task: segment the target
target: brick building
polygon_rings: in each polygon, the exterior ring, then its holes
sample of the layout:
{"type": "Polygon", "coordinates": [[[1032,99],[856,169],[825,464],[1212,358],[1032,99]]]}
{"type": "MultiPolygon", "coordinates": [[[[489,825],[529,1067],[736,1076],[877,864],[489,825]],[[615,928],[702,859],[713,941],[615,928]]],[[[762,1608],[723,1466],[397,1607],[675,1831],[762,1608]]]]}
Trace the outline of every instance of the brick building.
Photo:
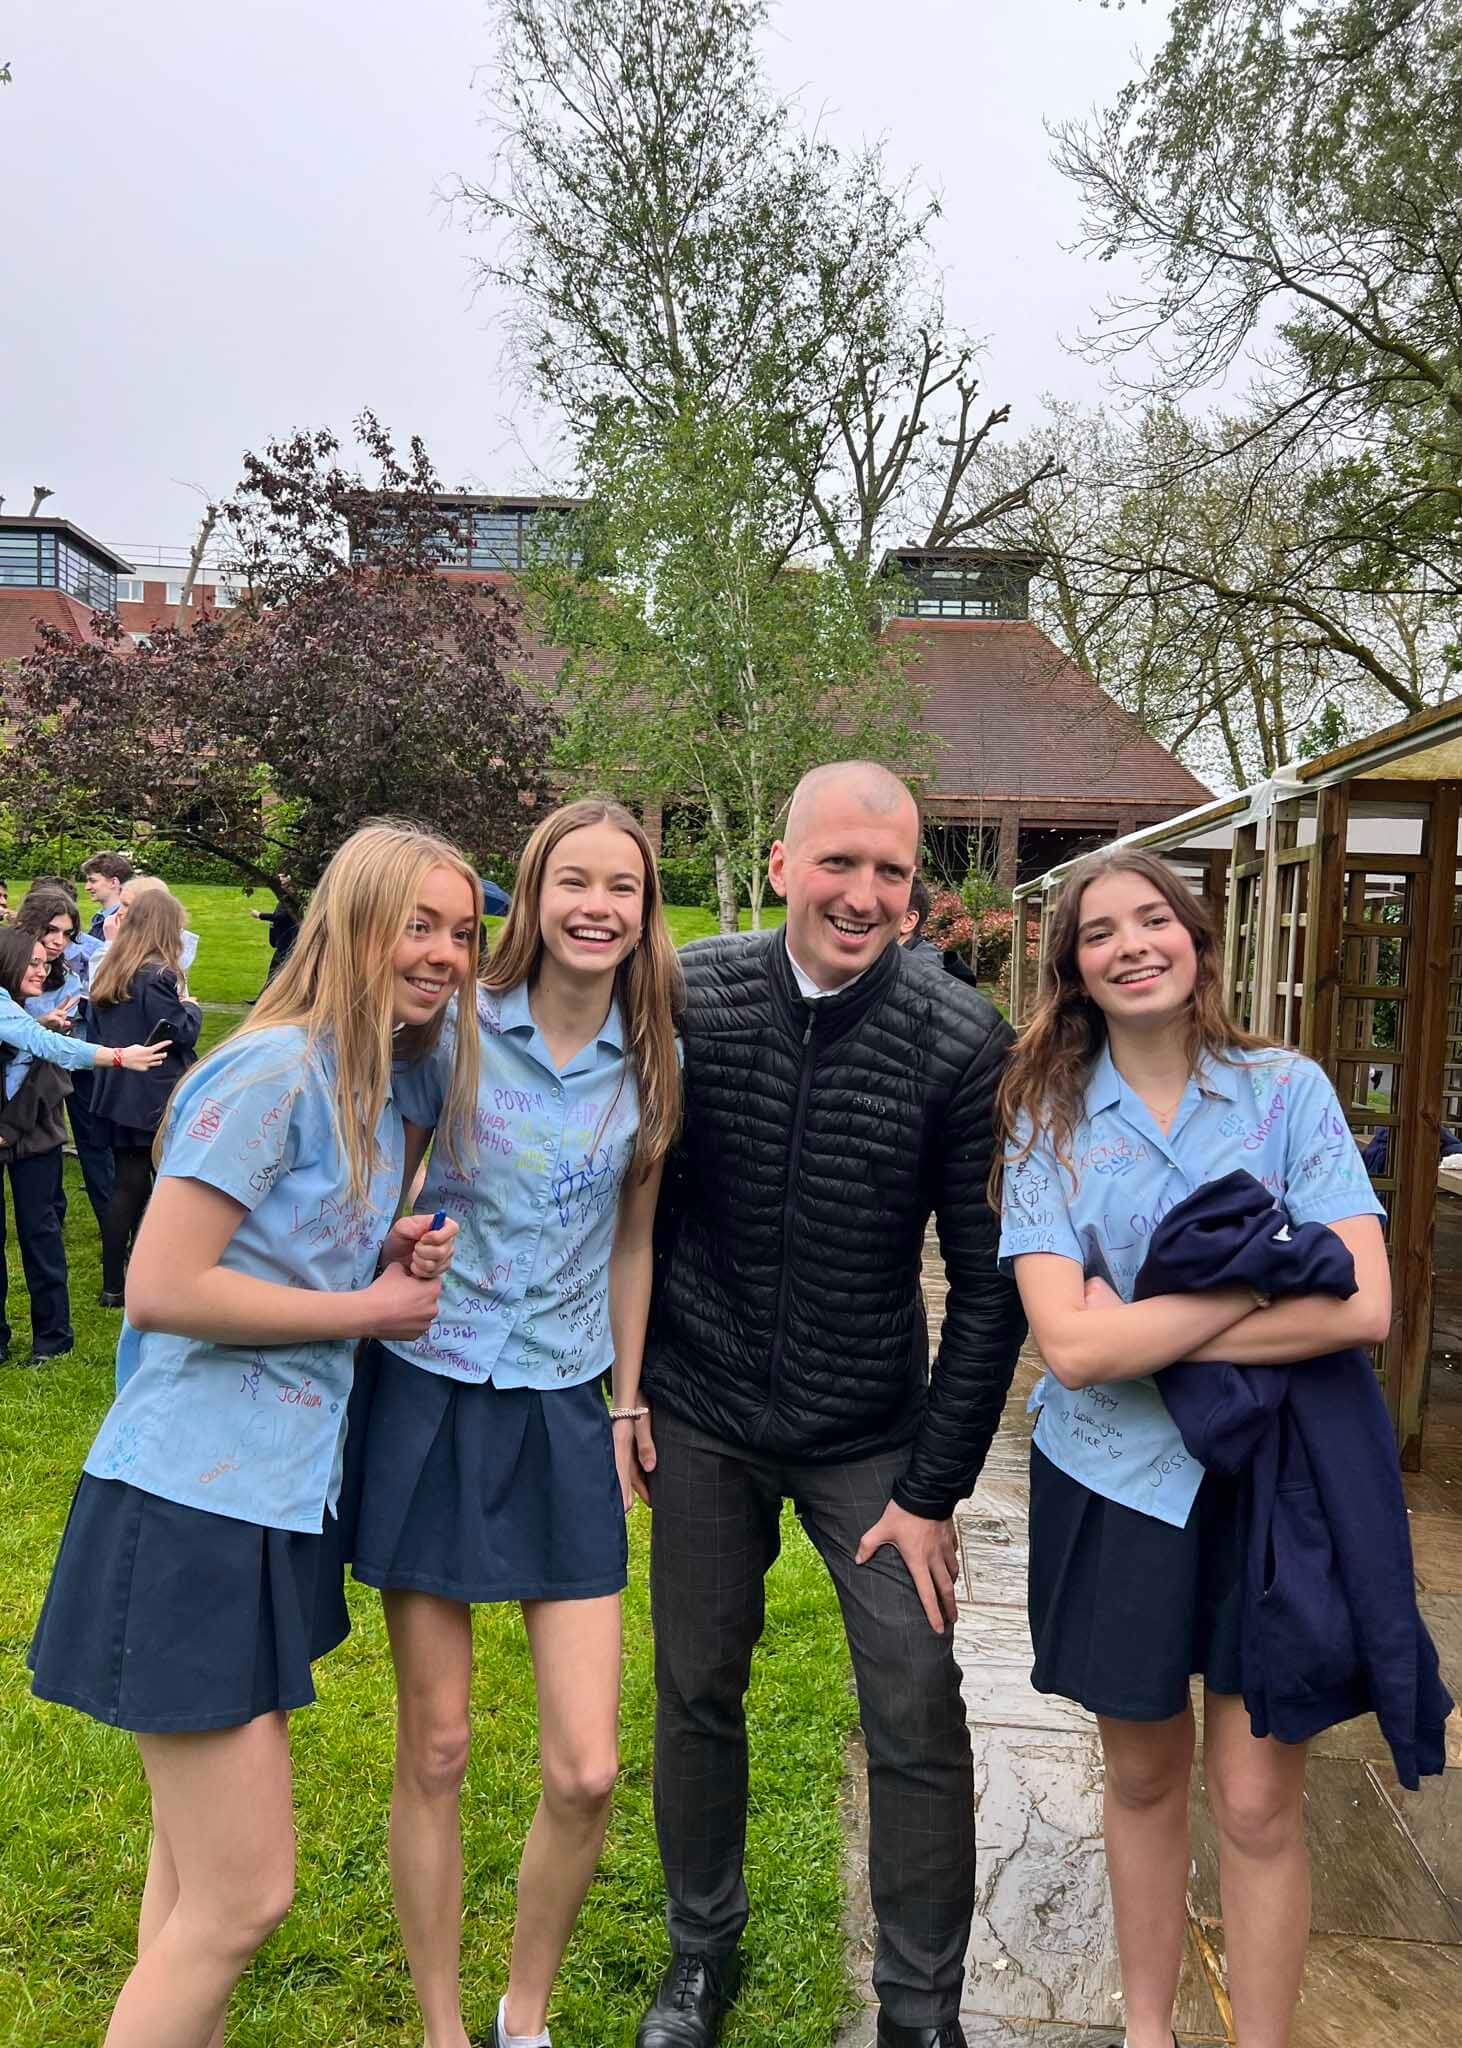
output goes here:
{"type": "MultiPolygon", "coordinates": [[[[1061,651],[1030,618],[1029,589],[1042,558],[1007,549],[891,550],[883,567],[898,572],[905,597],[885,631],[915,641],[916,673],[926,691],[925,722],[939,744],[921,791],[932,868],[954,878],[978,861],[1009,888],[1117,835],[1164,822],[1205,801],[1211,794],[1061,651]]],[[[60,519],[0,517],[0,660],[30,651],[36,618],[47,618],[80,640],[94,637],[93,614],[110,607],[134,638],[173,622],[186,572],[184,557],[153,549],[139,566],[60,519]]],[[[578,509],[574,499],[442,494],[443,525],[437,553],[443,576],[495,586],[509,595],[531,548],[534,521],[578,509]]],[[[559,657],[523,627],[515,668],[529,687],[551,683],[559,657]]],[[[235,595],[222,570],[203,569],[191,595],[196,616],[228,609],[235,595]]],[[[660,804],[648,803],[644,822],[657,842],[662,824],[660,804]]]]}

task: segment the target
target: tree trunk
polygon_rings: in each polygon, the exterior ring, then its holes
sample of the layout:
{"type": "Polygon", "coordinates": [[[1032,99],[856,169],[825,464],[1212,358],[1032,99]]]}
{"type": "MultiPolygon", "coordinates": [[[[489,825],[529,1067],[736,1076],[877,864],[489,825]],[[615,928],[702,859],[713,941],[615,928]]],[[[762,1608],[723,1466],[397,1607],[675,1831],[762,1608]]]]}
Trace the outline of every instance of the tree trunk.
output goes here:
{"type": "Polygon", "coordinates": [[[762,928],[762,906],[765,898],[766,878],[765,871],[758,866],[752,872],[749,883],[750,913],[750,928],[759,932],[762,928]]]}
{"type": "Polygon", "coordinates": [[[708,790],[707,802],[716,843],[714,852],[720,930],[724,934],[735,933],[739,928],[738,900],[735,873],[729,849],[730,832],[724,798],[708,790]]]}
{"type": "Polygon", "coordinates": [[[210,503],[202,520],[191,554],[174,619],[175,629],[179,632],[185,630],[193,591],[209,541],[219,518],[219,507],[210,503]]]}
{"type": "Polygon", "coordinates": [[[722,934],[735,933],[739,928],[738,894],[734,870],[728,855],[718,847],[715,857],[719,923],[722,934]]]}

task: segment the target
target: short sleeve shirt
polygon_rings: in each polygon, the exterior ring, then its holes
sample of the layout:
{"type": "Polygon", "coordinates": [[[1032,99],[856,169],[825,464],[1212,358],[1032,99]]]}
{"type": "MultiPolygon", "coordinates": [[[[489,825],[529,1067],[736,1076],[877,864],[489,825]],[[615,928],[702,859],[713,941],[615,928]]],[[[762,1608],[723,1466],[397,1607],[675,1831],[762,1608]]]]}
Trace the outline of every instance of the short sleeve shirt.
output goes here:
{"type": "MultiPolygon", "coordinates": [[[[1315,1063],[1291,1050],[1235,1052],[1229,1060],[1204,1059],[1165,1134],[1117,1071],[1105,1046],[1093,1068],[1070,1154],[1076,1180],[1043,1140],[1005,1175],[999,1254],[1003,1265],[1027,1253],[1052,1253],[1076,1261],[1086,1277],[1100,1276],[1130,1302],[1152,1230],[1167,1212],[1200,1186],[1242,1167],[1267,1186],[1295,1224],[1383,1214],[1331,1083],[1315,1063]]],[[[1039,1412],[1034,1441],[1049,1460],[1092,1491],[1178,1526],[1185,1524],[1204,1471],[1186,1450],[1151,1378],[1118,1381],[1072,1391],[1047,1373],[1031,1398],[1039,1412]]]]}
{"type": "MultiPolygon", "coordinates": [[[[476,1163],[456,1167],[444,1142],[434,1144],[417,1211],[446,1210],[460,1225],[452,1263],[444,1279],[438,1319],[419,1342],[388,1347],[424,1369],[461,1381],[543,1389],[576,1385],[606,1371],[614,1360],[608,1316],[608,1269],[621,1186],[636,1144],[640,1104],[616,1003],[597,1034],[559,1071],[534,1023],[524,984],[499,996],[479,988],[475,996],[482,1055],[475,1123],[476,1163]]],[[[405,1119],[432,1128],[440,1117],[454,1055],[455,1007],[432,1057],[397,1074],[394,1093],[405,1119]]]]}
{"type": "MultiPolygon", "coordinates": [[[[84,1465],[96,1477],[122,1480],[169,1500],[287,1531],[318,1532],[338,1499],[354,1346],[345,1338],[284,1346],[223,1345],[161,1331],[139,1332],[124,1322],[117,1363],[118,1392],[84,1465]]],[[[227,1269],[288,1286],[344,1293],[369,1284],[400,1194],[405,1152],[400,1112],[388,1097],[375,1132],[376,1161],[365,1200],[351,1198],[347,1161],[332,1116],[333,1059],[327,1045],[308,1046],[303,1028],[279,1027],[237,1037],[191,1071],[175,1091],[160,1175],[200,1180],[241,1204],[246,1211],[219,1262],[227,1269]]]]}

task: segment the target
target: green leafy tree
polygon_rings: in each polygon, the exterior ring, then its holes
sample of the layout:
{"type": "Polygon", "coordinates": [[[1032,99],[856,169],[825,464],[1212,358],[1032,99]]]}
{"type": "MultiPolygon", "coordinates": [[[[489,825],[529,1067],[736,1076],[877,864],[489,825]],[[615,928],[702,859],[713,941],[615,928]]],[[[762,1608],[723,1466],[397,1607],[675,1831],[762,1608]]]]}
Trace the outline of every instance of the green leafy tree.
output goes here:
{"type": "Polygon", "coordinates": [[[868,632],[869,591],[856,603],[843,574],[783,564],[763,525],[763,469],[737,418],[714,414],[676,419],[664,434],[647,435],[640,424],[595,436],[589,521],[571,531],[572,552],[547,553],[525,577],[542,632],[568,655],[559,679],[562,726],[557,762],[581,787],[617,785],[641,794],[674,793],[704,817],[704,841],[715,855],[721,928],[735,930],[740,892],[750,900],[753,926],[760,924],[767,850],[780,812],[802,772],[820,760],[857,754],[917,766],[928,750],[915,725],[919,692],[893,652],[868,632]],[[594,573],[593,562],[612,563],[612,573],[594,573]]]}
{"type": "Polygon", "coordinates": [[[1176,0],[1164,50],[1103,116],[1057,129],[1058,162],[1082,194],[1087,248],[1135,264],[1140,282],[1110,303],[1087,346],[1133,388],[1176,398],[1248,373],[1241,431],[1186,458],[1187,475],[1226,468],[1242,489],[1271,478],[1301,501],[1291,542],[1239,562],[1187,563],[1186,575],[1233,619],[1252,612],[1258,641],[1282,615],[1292,636],[1347,663],[1404,712],[1421,708],[1428,692],[1396,652],[1417,639],[1416,619],[1388,620],[1387,601],[1424,610],[1420,639],[1451,640],[1462,587],[1462,45],[1454,0],[1176,0]]]}
{"type": "Polygon", "coordinates": [[[1415,591],[1336,589],[1327,580],[1328,527],[1316,519],[1304,470],[1268,462],[1245,417],[1194,416],[1171,404],[1151,403],[1131,425],[1107,411],[1049,404],[1046,421],[1029,442],[993,452],[977,487],[986,493],[997,487],[1005,461],[1024,469],[1041,452],[1056,466],[1031,503],[996,524],[1002,539],[1043,552],[1046,568],[1036,587],[1036,613],[1056,641],[1149,731],[1209,782],[1244,785],[1296,755],[1299,734],[1328,701],[1342,702],[1358,727],[1395,716],[1395,700],[1345,648],[1363,643],[1380,656],[1416,703],[1432,701],[1448,688],[1453,671],[1442,611],[1415,591]],[[1272,593],[1291,583],[1324,600],[1330,616],[1325,630],[1272,593]]]}
{"type": "MultiPolygon", "coordinates": [[[[498,147],[488,179],[460,184],[458,199],[491,240],[482,275],[508,295],[518,360],[527,383],[566,421],[580,491],[590,496],[623,576],[614,596],[602,586],[597,645],[579,610],[563,687],[585,701],[572,731],[594,724],[595,674],[639,662],[655,669],[661,731],[698,731],[709,700],[720,706],[717,752],[742,751],[736,770],[675,780],[691,753],[638,748],[637,761],[657,760],[667,799],[700,797],[708,847],[721,863],[723,902],[745,861],[740,835],[766,826],[771,731],[800,732],[803,753],[855,728],[846,708],[876,677],[880,731],[912,731],[914,698],[893,662],[870,647],[882,617],[872,586],[882,545],[916,527],[933,543],[972,536],[983,516],[966,485],[976,456],[1007,416],[980,401],[974,344],[947,329],[927,242],[937,208],[889,180],[877,150],[843,155],[822,135],[804,135],[765,84],[757,44],[769,12],[763,0],[503,0],[493,116],[498,147]],[[813,637],[801,662],[776,652],[797,613],[813,637]],[[796,692],[820,677],[835,709],[815,718],[796,692]],[[622,645],[630,614],[654,635],[657,656],[622,645]],[[809,561],[830,563],[807,584],[783,581],[809,561]],[[725,694],[739,676],[743,716],[725,694]],[[696,470],[708,451],[720,475],[696,470]],[[672,648],[683,668],[658,666],[672,648]]],[[[620,781],[610,750],[594,748],[607,780],[620,781]]]]}

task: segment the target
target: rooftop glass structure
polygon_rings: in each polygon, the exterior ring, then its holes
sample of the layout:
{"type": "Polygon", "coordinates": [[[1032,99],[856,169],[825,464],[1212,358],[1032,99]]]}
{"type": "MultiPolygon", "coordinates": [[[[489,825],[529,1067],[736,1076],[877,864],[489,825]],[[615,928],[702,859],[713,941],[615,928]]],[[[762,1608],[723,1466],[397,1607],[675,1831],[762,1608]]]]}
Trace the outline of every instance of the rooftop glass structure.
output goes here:
{"type": "Polygon", "coordinates": [[[963,548],[923,549],[910,547],[888,551],[881,566],[898,571],[903,583],[894,615],[935,619],[1025,619],[1029,617],[1029,585],[1044,559],[1040,554],[1006,550],[963,548]]]}
{"type": "Polygon", "coordinates": [[[0,517],[0,589],[55,589],[97,610],[116,610],[118,574],[127,571],[131,565],[66,521],[0,517]]]}

